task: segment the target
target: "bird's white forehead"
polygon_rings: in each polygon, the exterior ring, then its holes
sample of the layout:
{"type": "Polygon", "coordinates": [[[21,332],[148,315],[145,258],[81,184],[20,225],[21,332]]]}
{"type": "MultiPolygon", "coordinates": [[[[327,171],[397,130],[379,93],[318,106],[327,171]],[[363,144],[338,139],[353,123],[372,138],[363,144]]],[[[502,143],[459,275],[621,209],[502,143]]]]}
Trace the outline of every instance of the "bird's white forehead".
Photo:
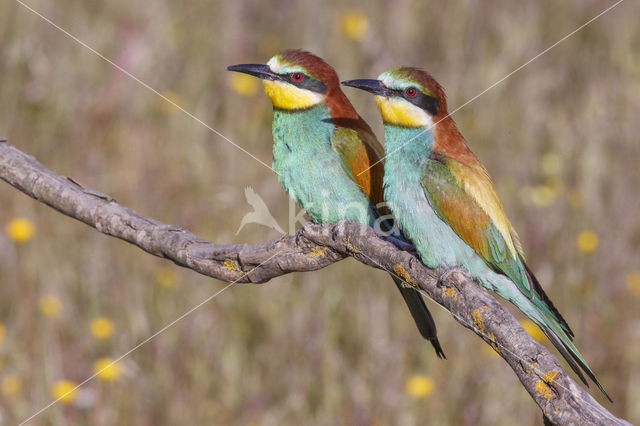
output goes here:
{"type": "Polygon", "coordinates": [[[276,55],[271,58],[267,63],[267,65],[271,70],[272,71],[276,73],[279,73],[282,67],[282,64],[280,60],[280,56],[276,55]]]}
{"type": "Polygon", "coordinates": [[[378,80],[382,81],[382,82],[384,86],[389,88],[393,86],[396,81],[388,72],[384,72],[378,76],[378,80]]]}
{"type": "Polygon", "coordinates": [[[414,83],[395,78],[394,78],[390,72],[384,72],[378,76],[378,80],[382,82],[385,87],[392,89],[399,90],[403,90],[410,86],[415,86],[414,83]]]}
{"type": "Polygon", "coordinates": [[[277,74],[286,74],[296,72],[301,72],[306,73],[304,69],[294,64],[289,63],[285,61],[283,61],[281,55],[275,55],[267,62],[267,66],[271,69],[271,71],[277,74]]]}

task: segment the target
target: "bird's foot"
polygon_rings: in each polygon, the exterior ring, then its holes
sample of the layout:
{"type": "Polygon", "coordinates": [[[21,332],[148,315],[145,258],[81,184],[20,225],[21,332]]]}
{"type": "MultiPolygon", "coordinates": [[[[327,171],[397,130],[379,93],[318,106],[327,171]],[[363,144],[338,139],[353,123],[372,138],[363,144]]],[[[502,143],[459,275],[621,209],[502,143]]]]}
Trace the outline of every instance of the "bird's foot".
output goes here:
{"type": "Polygon", "coordinates": [[[415,252],[416,250],[414,245],[394,236],[381,234],[380,238],[392,244],[400,250],[408,252],[415,252]]]}
{"type": "Polygon", "coordinates": [[[294,236],[295,235],[296,244],[300,244],[300,239],[304,237],[304,238],[309,239],[307,235],[304,234],[310,233],[313,234],[315,230],[314,227],[316,226],[314,223],[310,222],[306,222],[302,224],[302,226],[295,232],[294,236]]]}
{"type": "Polygon", "coordinates": [[[301,227],[294,233],[296,244],[299,244],[300,240],[305,232],[305,227],[304,225],[301,227]]]}

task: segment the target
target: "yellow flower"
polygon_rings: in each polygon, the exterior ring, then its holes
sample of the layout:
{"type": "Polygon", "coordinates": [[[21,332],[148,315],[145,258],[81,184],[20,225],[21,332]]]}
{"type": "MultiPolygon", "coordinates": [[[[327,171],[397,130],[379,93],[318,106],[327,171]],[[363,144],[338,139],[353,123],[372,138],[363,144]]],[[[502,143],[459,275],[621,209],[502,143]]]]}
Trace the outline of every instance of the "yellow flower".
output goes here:
{"type": "Polygon", "coordinates": [[[155,274],[155,279],[156,283],[163,287],[170,288],[175,287],[176,283],[176,275],[175,271],[171,268],[167,267],[159,267],[155,274]]]}
{"type": "Polygon", "coordinates": [[[576,244],[579,251],[586,254],[594,252],[597,249],[599,241],[597,234],[591,230],[583,230],[578,236],[576,240],[576,244]]]}
{"type": "Polygon", "coordinates": [[[160,108],[163,112],[167,114],[171,114],[176,112],[180,109],[176,105],[181,105],[181,100],[180,96],[176,93],[172,91],[166,91],[161,95],[165,98],[159,98],[159,104],[160,108]]]}
{"type": "Polygon", "coordinates": [[[540,170],[544,175],[549,176],[557,175],[561,173],[563,164],[562,159],[558,154],[552,152],[548,152],[543,155],[540,160],[540,170]]]}
{"type": "Polygon", "coordinates": [[[533,321],[529,319],[521,320],[520,324],[525,330],[529,334],[537,341],[540,343],[542,343],[546,337],[542,331],[533,321]]]}
{"type": "Polygon", "coordinates": [[[93,319],[90,326],[92,335],[98,339],[105,339],[111,336],[113,332],[114,328],[114,324],[109,318],[105,317],[98,317],[93,319]]]}
{"type": "Polygon", "coordinates": [[[34,236],[35,232],[35,226],[32,221],[26,218],[19,217],[11,220],[6,224],[5,230],[7,235],[10,239],[16,243],[24,243],[30,240],[34,236]]]}
{"type": "Polygon", "coordinates": [[[363,40],[369,31],[370,25],[367,16],[362,12],[358,10],[350,10],[345,12],[344,12],[340,18],[340,25],[342,33],[349,39],[359,42],[363,40]]]}
{"type": "Polygon", "coordinates": [[[64,403],[69,403],[73,401],[76,397],[77,391],[76,387],[78,383],[68,380],[60,380],[55,383],[51,389],[51,396],[57,400],[64,403]]]}
{"type": "Polygon", "coordinates": [[[640,294],[640,270],[636,270],[628,274],[626,278],[626,286],[627,290],[631,293],[638,294],[640,294]]]}
{"type": "Polygon", "coordinates": [[[22,381],[16,374],[10,374],[5,376],[0,384],[0,388],[3,394],[3,395],[7,396],[14,395],[20,392],[22,385],[22,381]]]}
{"type": "Polygon", "coordinates": [[[553,203],[564,190],[564,183],[560,177],[552,177],[546,178],[543,184],[533,187],[526,187],[522,190],[524,196],[529,198],[532,204],[541,207],[546,207],[553,203]]]}
{"type": "Polygon", "coordinates": [[[246,74],[238,73],[230,73],[228,76],[228,81],[230,86],[232,90],[241,95],[247,97],[254,95],[258,91],[259,85],[259,80],[256,78],[246,74]]]}
{"type": "Polygon", "coordinates": [[[120,365],[115,362],[112,358],[104,357],[96,360],[93,366],[93,370],[99,379],[107,381],[112,381],[117,379],[121,374],[121,369],[120,365]]]}
{"type": "Polygon", "coordinates": [[[62,306],[60,300],[56,296],[52,295],[45,295],[40,298],[39,305],[41,311],[45,316],[52,317],[57,317],[61,310],[62,306]]]}
{"type": "Polygon", "coordinates": [[[553,202],[556,197],[555,191],[550,187],[546,185],[540,185],[530,189],[530,194],[531,200],[533,204],[541,207],[545,207],[549,205],[553,202]]]}
{"type": "Polygon", "coordinates": [[[406,389],[408,393],[412,396],[421,398],[423,397],[427,397],[432,394],[435,389],[435,385],[434,381],[430,377],[422,375],[414,375],[407,381],[406,385],[406,389]]]}

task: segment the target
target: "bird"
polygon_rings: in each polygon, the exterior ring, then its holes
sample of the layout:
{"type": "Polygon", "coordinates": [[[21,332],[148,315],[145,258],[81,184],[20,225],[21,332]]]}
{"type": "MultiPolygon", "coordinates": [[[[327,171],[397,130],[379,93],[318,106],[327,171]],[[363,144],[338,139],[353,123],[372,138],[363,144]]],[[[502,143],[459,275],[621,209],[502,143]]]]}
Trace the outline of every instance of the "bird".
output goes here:
{"type": "Polygon", "coordinates": [[[341,84],[364,90],[372,94],[383,122],[385,138],[384,181],[384,196],[402,232],[413,243],[422,262],[429,268],[464,268],[476,282],[511,302],[540,327],[580,379],[588,386],[583,372],[590,377],[607,398],[611,399],[573,342],[574,333],[551,301],[527,264],[520,239],[509,221],[487,170],[476,155],[471,151],[448,111],[444,88],[424,69],[412,67],[398,67],[384,72],[375,79],[361,79],[345,81],[341,84]]]}
{"type": "Polygon", "coordinates": [[[236,233],[237,236],[239,233],[247,223],[254,223],[266,226],[282,234],[285,234],[284,230],[282,229],[273,216],[262,198],[255,192],[251,186],[245,187],[245,197],[247,202],[253,209],[253,211],[248,213],[242,218],[241,223],[236,233]]]}
{"type": "MultiPolygon", "coordinates": [[[[374,207],[383,200],[383,165],[378,162],[384,151],[368,124],[361,118],[342,90],[336,71],[320,57],[301,49],[290,49],[276,54],[265,64],[242,64],[230,66],[226,70],[248,74],[261,79],[266,93],[273,105],[273,159],[272,166],[280,182],[291,198],[304,208],[314,224],[334,223],[341,220],[354,221],[374,226],[383,213],[374,207]]],[[[430,341],[439,358],[445,357],[437,335],[436,325],[419,292],[397,276],[391,275],[401,293],[422,336],[430,341]]]]}

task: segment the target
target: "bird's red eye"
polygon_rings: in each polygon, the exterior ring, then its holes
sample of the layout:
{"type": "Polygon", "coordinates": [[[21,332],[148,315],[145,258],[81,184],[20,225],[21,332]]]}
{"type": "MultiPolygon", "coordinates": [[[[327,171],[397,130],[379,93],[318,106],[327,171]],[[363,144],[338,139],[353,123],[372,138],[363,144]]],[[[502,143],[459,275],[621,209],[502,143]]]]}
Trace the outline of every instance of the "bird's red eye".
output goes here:
{"type": "Polygon", "coordinates": [[[410,87],[405,90],[405,94],[410,97],[411,97],[415,96],[417,92],[415,88],[414,87],[410,87]]]}
{"type": "Polygon", "coordinates": [[[303,74],[301,73],[294,73],[292,76],[293,80],[296,81],[301,81],[303,78],[303,74]]]}

